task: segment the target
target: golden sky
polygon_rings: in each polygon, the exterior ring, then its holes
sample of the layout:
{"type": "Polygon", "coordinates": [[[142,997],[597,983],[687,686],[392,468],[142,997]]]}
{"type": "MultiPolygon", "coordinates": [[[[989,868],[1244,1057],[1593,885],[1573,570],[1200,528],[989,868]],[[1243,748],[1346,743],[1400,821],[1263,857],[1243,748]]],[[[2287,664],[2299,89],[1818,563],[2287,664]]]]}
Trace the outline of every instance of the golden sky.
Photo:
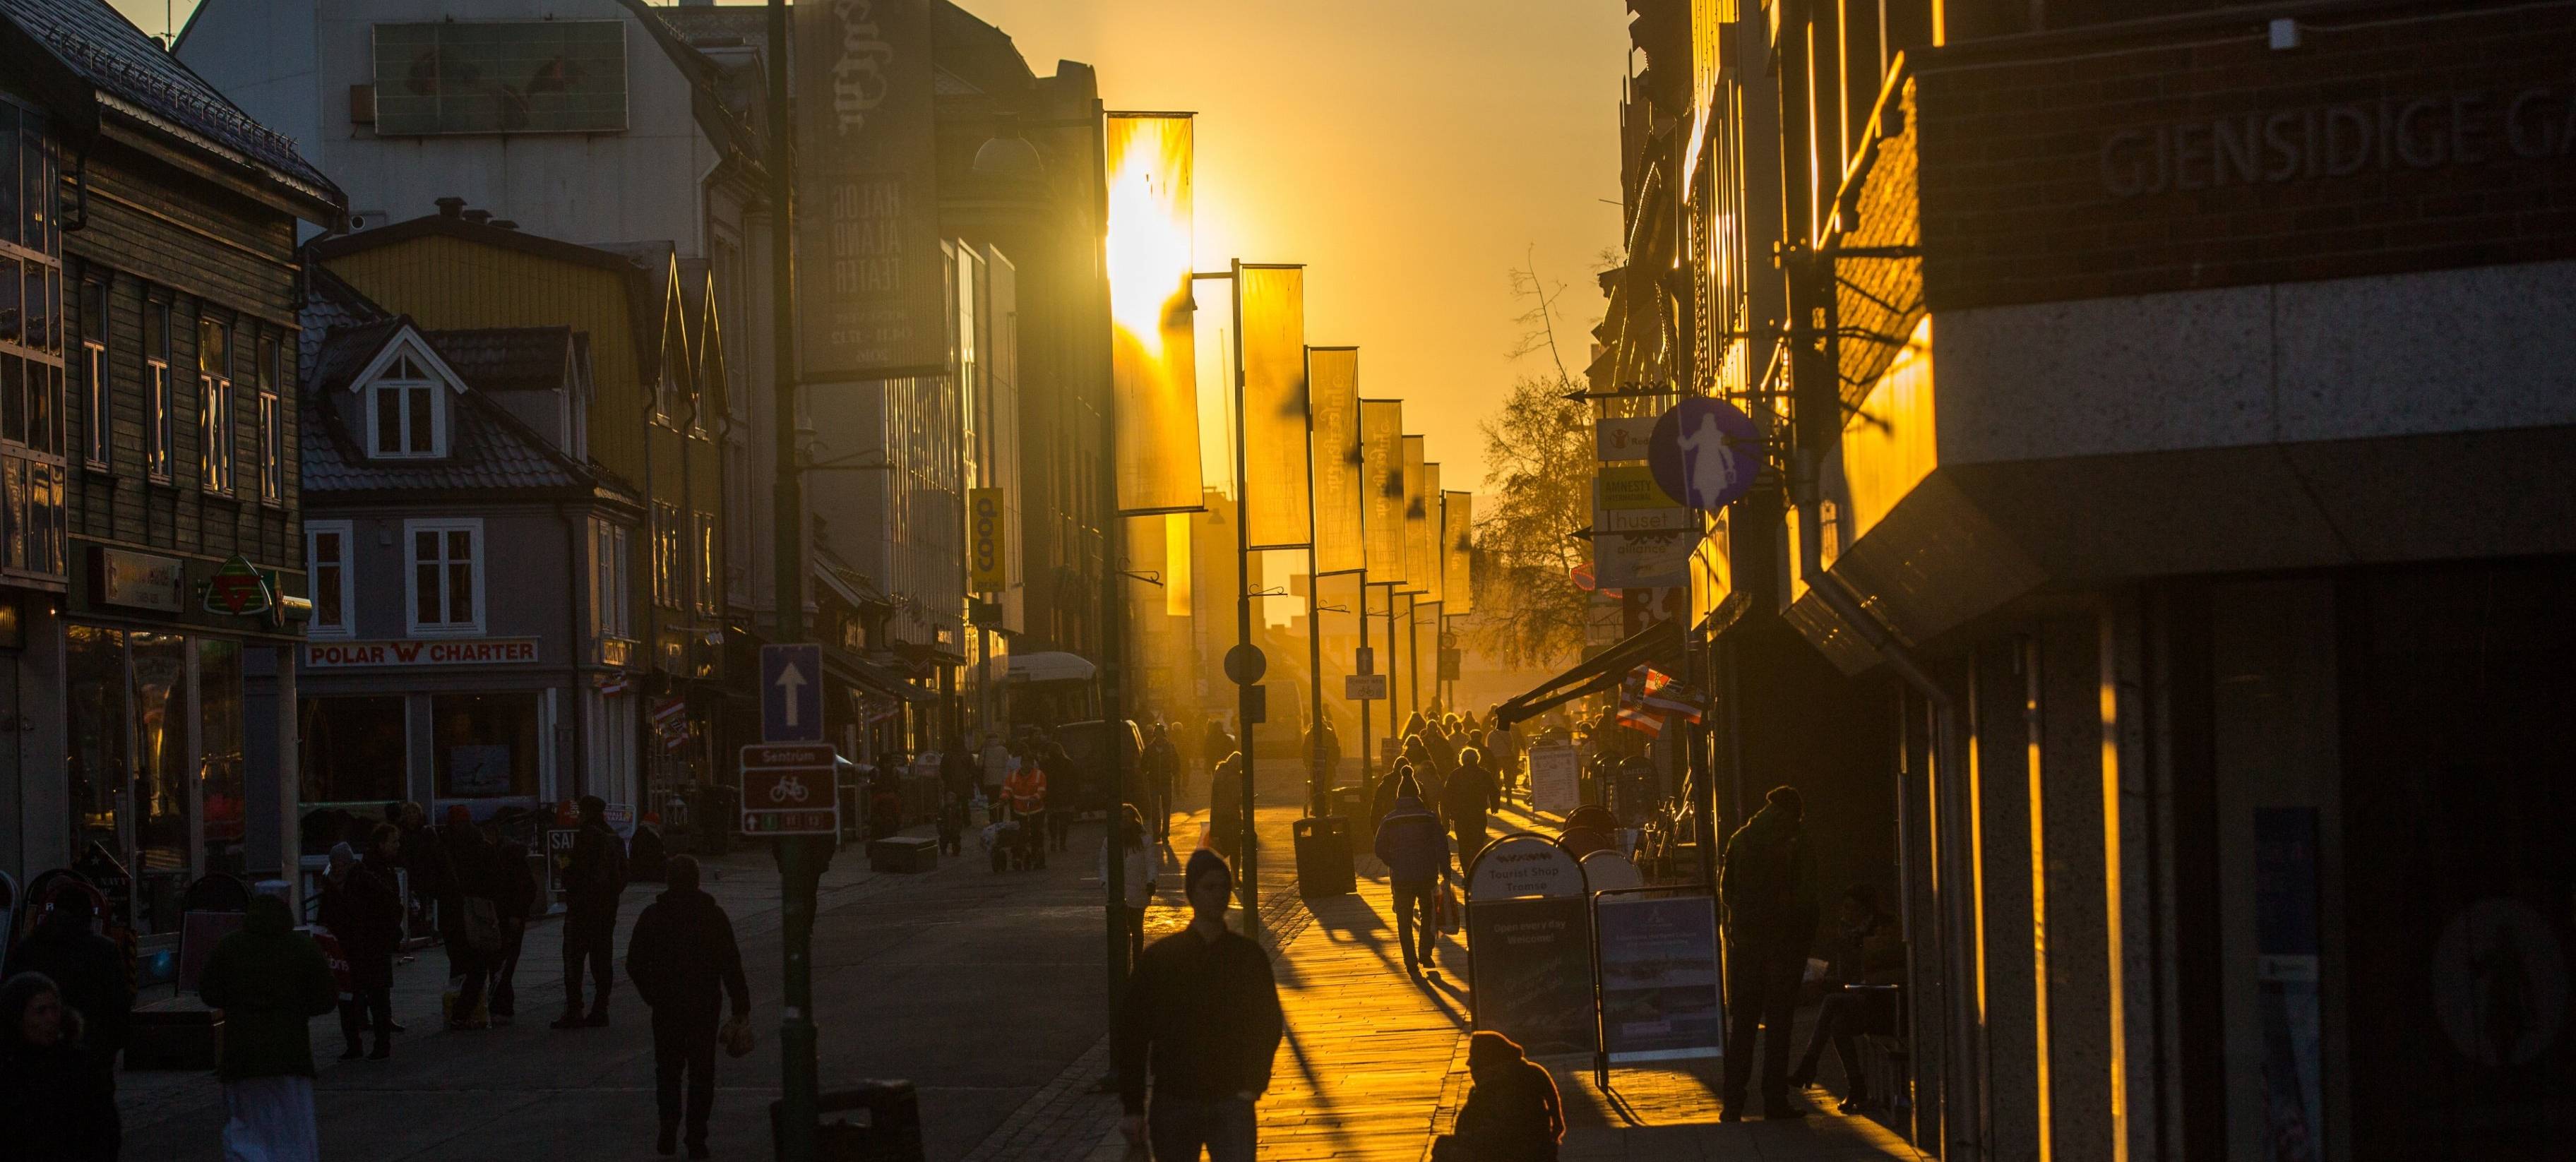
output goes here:
{"type": "MultiPolygon", "coordinates": [[[[1568,285],[1560,334],[1568,369],[1580,374],[1600,299],[1590,280],[1600,250],[1618,241],[1617,100],[1625,69],[1627,14],[1619,0],[961,0],[965,8],[1007,32],[1040,75],[1065,58],[1095,65],[1110,108],[1197,111],[1197,266],[1221,270],[1227,260],[1306,263],[1309,342],[1360,345],[1362,393],[1405,398],[1408,430],[1422,433],[1451,486],[1482,486],[1482,442],[1477,428],[1515,372],[1507,354],[1521,332],[1506,272],[1531,261],[1544,278],[1568,285]]],[[[147,33],[163,30],[164,0],[114,0],[147,33]]],[[[1216,397],[1224,356],[1203,342],[1203,395],[1216,397]]],[[[1207,472],[1219,476],[1226,424],[1208,422],[1207,472]]],[[[1225,317],[1223,294],[1205,295],[1203,321],[1225,317]]],[[[194,3],[177,0],[174,16],[183,25],[194,3]]]]}

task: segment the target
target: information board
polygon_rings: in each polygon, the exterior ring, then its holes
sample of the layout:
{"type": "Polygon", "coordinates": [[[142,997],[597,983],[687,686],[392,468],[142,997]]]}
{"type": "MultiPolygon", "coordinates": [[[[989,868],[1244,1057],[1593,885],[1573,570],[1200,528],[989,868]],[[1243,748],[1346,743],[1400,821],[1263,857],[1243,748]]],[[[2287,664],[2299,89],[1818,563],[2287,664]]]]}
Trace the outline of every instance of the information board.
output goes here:
{"type": "Polygon", "coordinates": [[[1595,897],[1593,914],[1599,951],[1601,1052],[1609,1063],[1722,1055],[1724,1030],[1714,899],[1705,895],[1661,896],[1612,893],[1595,897]]]}
{"type": "Polygon", "coordinates": [[[1475,1029],[1498,1031],[1518,1042],[1529,1056],[1598,1051],[1588,900],[1576,896],[1502,900],[1468,905],[1466,923],[1470,949],[1470,991],[1475,1029]]]}
{"type": "Polygon", "coordinates": [[[741,748],[742,832],[756,836],[838,833],[839,808],[835,785],[835,753],[829,745],[803,744],[752,744],[741,748]]]}
{"type": "Polygon", "coordinates": [[[1534,809],[1540,812],[1561,815],[1568,814],[1580,804],[1580,754],[1574,746],[1565,744],[1550,744],[1530,748],[1527,754],[1534,809]]]}

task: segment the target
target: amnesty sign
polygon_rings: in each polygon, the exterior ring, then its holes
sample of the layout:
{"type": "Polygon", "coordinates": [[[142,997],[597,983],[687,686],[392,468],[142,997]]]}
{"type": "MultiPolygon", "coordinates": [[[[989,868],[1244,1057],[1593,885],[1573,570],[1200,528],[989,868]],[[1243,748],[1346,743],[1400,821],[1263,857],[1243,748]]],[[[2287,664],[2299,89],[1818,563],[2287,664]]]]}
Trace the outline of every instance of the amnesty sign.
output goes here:
{"type": "Polygon", "coordinates": [[[932,6],[930,0],[809,0],[796,4],[796,219],[802,379],[807,382],[840,382],[943,373],[946,367],[945,277],[937,218],[933,124],[932,6]]]}

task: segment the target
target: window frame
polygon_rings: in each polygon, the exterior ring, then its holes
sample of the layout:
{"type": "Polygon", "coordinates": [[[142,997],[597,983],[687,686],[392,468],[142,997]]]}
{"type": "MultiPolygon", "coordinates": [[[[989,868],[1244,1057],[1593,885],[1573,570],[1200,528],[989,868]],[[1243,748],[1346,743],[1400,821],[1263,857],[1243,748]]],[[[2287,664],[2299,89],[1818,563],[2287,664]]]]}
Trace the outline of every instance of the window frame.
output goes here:
{"type": "Polygon", "coordinates": [[[403,522],[403,547],[405,570],[405,619],[410,637],[473,637],[485,635],[489,612],[487,600],[486,569],[488,549],[483,518],[409,518],[403,522]],[[452,568],[454,561],[444,555],[445,533],[468,532],[473,615],[470,622],[435,621],[423,622],[420,618],[419,534],[426,532],[441,533],[441,609],[447,609],[453,594],[445,588],[446,568],[452,568]]]}
{"type": "Polygon", "coordinates": [[[308,587],[315,604],[313,616],[306,627],[307,637],[339,639],[354,637],[357,614],[354,603],[356,589],[354,574],[354,521],[341,520],[308,520],[304,522],[308,587]],[[338,535],[339,555],[328,564],[337,571],[336,596],[341,617],[338,623],[323,621],[322,590],[324,561],[318,554],[318,540],[321,535],[338,535]]]}
{"type": "Polygon", "coordinates": [[[403,353],[361,389],[364,396],[365,447],[369,459],[439,459],[449,455],[448,415],[441,394],[448,386],[434,373],[403,353]],[[412,450],[411,418],[408,393],[417,389],[427,394],[430,433],[426,450],[412,450]],[[395,415],[402,448],[389,450],[383,446],[382,410],[386,394],[399,392],[405,396],[395,415]],[[407,367],[414,374],[406,376],[399,373],[407,367]]]}
{"type": "Polygon", "coordinates": [[[281,403],[281,384],[285,381],[284,344],[275,330],[263,329],[254,347],[258,468],[260,502],[270,506],[282,506],[284,499],[284,466],[281,403]]]}
{"type": "Polygon", "coordinates": [[[146,477],[154,483],[169,484],[174,480],[175,448],[175,403],[172,390],[173,334],[176,324],[175,295],[147,288],[144,298],[144,318],[142,351],[146,430],[145,455],[146,477]],[[160,340],[157,355],[151,341],[154,323],[158,323],[160,340]]]}
{"type": "Polygon", "coordinates": [[[237,449],[234,406],[233,353],[236,326],[213,316],[213,312],[202,310],[198,321],[199,447],[200,489],[208,494],[229,496],[234,494],[234,472],[237,449]],[[210,367],[207,350],[210,335],[221,335],[222,347],[210,367]]]}
{"type": "Polygon", "coordinates": [[[681,513],[676,505],[657,501],[653,503],[651,532],[653,563],[652,595],[655,606],[676,611],[687,609],[682,590],[683,579],[681,513]]]}
{"type": "Polygon", "coordinates": [[[100,472],[113,470],[113,389],[108,373],[108,336],[113,277],[111,272],[85,273],[79,282],[81,305],[81,374],[87,417],[84,435],[84,464],[100,472]]]}
{"type": "Polygon", "coordinates": [[[713,512],[693,511],[691,519],[692,548],[697,558],[692,583],[695,611],[703,615],[713,615],[720,612],[722,603],[722,580],[718,567],[721,560],[717,521],[713,512]]]}
{"type": "Polygon", "coordinates": [[[590,598],[592,635],[595,640],[609,638],[632,638],[631,570],[630,565],[630,528],[605,517],[592,517],[590,598]]]}

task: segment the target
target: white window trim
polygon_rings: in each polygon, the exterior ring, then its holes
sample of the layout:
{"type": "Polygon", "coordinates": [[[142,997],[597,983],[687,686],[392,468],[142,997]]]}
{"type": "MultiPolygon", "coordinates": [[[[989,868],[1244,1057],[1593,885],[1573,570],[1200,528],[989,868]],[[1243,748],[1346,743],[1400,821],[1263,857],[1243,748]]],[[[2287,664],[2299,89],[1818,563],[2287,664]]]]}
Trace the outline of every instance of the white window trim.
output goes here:
{"type": "Polygon", "coordinates": [[[318,534],[335,533],[340,537],[341,555],[336,563],[339,568],[339,604],[343,620],[339,626],[327,626],[319,622],[318,592],[315,612],[316,620],[307,625],[307,636],[311,638],[351,638],[355,636],[356,611],[354,604],[355,587],[354,532],[352,522],[345,520],[307,520],[305,524],[307,577],[317,581],[320,575],[315,547],[318,534]]]}
{"type": "Polygon", "coordinates": [[[403,542],[405,577],[405,617],[408,633],[414,637],[462,637],[483,636],[488,619],[486,564],[489,550],[482,518],[448,518],[444,519],[412,519],[404,521],[403,542]],[[439,622],[425,623],[419,620],[417,534],[423,532],[446,532],[469,531],[473,548],[472,581],[475,618],[470,624],[439,622]]]}
{"type": "MultiPolygon", "coordinates": [[[[388,377],[369,381],[363,389],[365,406],[366,451],[370,459],[430,459],[448,456],[448,434],[447,409],[438,393],[439,383],[432,379],[399,379],[388,377]],[[379,445],[381,434],[379,411],[382,399],[389,391],[415,389],[430,393],[430,447],[426,452],[403,449],[387,450],[379,445]]],[[[406,407],[400,418],[405,426],[410,421],[406,407]]]]}

